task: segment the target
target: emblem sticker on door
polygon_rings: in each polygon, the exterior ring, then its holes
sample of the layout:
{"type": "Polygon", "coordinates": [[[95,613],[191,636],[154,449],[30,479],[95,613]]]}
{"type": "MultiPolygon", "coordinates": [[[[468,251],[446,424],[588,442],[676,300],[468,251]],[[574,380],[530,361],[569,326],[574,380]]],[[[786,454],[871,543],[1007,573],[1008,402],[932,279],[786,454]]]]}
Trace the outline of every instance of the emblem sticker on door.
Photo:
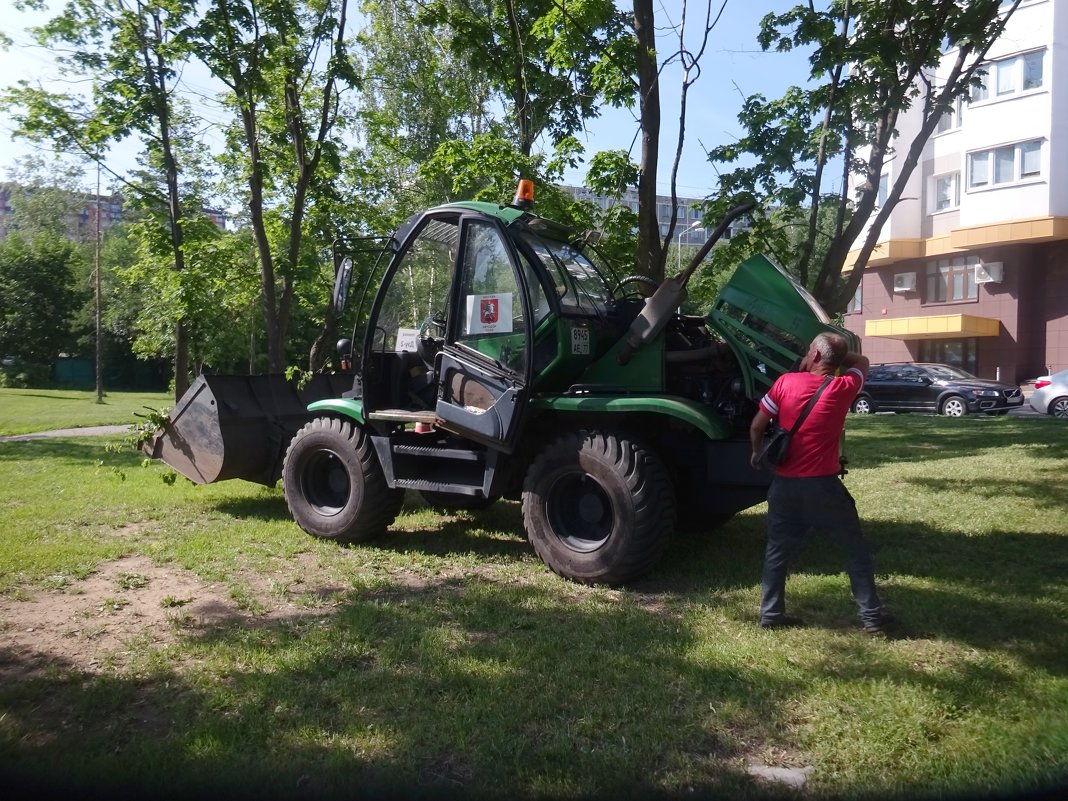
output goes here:
{"type": "Polygon", "coordinates": [[[512,302],[512,293],[498,293],[490,295],[467,295],[466,300],[466,334],[509,333],[513,331],[512,302]]]}

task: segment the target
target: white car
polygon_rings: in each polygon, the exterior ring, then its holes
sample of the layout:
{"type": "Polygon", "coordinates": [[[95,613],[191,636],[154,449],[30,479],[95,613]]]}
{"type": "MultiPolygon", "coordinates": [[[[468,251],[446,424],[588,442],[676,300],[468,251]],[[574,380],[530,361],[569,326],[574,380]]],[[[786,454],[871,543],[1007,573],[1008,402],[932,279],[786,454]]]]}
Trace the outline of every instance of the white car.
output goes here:
{"type": "Polygon", "coordinates": [[[1040,413],[1047,414],[1059,418],[1068,418],[1068,369],[1049,375],[1043,376],[1036,379],[1033,393],[1030,398],[1030,406],[1040,413]]]}

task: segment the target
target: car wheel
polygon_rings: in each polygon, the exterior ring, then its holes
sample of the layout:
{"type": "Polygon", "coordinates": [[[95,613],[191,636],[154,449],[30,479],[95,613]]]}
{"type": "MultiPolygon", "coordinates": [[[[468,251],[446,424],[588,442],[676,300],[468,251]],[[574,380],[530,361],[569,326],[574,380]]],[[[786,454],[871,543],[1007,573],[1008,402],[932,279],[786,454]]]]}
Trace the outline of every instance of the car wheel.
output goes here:
{"type": "Polygon", "coordinates": [[[306,532],[316,537],[343,542],[360,542],[384,534],[399,512],[404,500],[404,491],[388,487],[368,435],[351,421],[324,417],[310,421],[294,437],[287,450],[283,465],[283,485],[285,500],[296,523],[306,532]]]}
{"type": "Polygon", "coordinates": [[[676,510],[673,492],[663,463],[651,450],[624,435],[595,431],[576,431],[556,438],[534,460],[525,479],[522,496],[524,526],[531,543],[547,566],[561,576],[581,583],[619,585],[650,571],[667,545],[675,525],[676,510]]]}
{"type": "Polygon", "coordinates": [[[859,395],[854,401],[852,405],[851,412],[858,414],[869,414],[874,412],[874,406],[870,397],[865,395],[859,395]]]}
{"type": "Polygon", "coordinates": [[[941,403],[940,414],[951,417],[962,417],[968,414],[968,408],[964,399],[959,396],[950,396],[941,403]]]}
{"type": "Polygon", "coordinates": [[[1058,397],[1051,402],[1048,407],[1048,412],[1051,416],[1059,418],[1068,418],[1068,397],[1058,397]]]}

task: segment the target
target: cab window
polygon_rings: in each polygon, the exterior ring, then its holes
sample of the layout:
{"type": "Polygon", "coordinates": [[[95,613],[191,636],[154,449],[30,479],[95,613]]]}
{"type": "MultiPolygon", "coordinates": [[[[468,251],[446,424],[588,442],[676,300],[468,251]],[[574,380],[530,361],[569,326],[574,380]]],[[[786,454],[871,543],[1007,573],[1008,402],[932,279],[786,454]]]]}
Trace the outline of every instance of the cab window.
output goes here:
{"type": "Polygon", "coordinates": [[[496,226],[479,221],[471,221],[467,229],[461,268],[460,324],[457,336],[458,342],[493,359],[506,368],[520,374],[525,372],[528,328],[519,286],[507,245],[496,226]]]}

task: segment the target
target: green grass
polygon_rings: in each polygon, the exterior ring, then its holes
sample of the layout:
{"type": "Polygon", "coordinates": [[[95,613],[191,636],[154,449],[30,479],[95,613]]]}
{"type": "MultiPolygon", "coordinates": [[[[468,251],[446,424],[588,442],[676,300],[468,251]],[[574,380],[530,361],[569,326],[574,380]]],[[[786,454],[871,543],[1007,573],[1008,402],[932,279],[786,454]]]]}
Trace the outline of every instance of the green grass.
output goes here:
{"type": "Polygon", "coordinates": [[[165,410],[174,405],[173,395],[162,393],[111,391],[105,393],[102,403],[96,403],[96,391],[0,388],[0,436],[23,434],[56,429],[106,425],[134,424],[142,421],[136,415],[148,413],[146,408],[165,410]]]}
{"type": "MultiPolygon", "coordinates": [[[[174,637],[164,642],[134,638],[112,662],[93,669],[74,657],[32,672],[28,655],[0,646],[0,764],[75,787],[165,787],[190,794],[239,792],[260,796],[462,795],[466,797],[644,797],[652,794],[771,798],[905,797],[1016,792],[1049,787],[1068,773],[1068,426],[1046,419],[877,416],[850,419],[850,486],[874,544],[881,591],[904,625],[901,637],[871,640],[857,629],[839,554],[815,536],[788,583],[789,610],[810,620],[805,629],[764,633],[755,625],[765,509],[753,508],[711,535],[680,534],[653,575],[623,590],[580,587],[549,574],[523,539],[518,504],[503,502],[482,513],[439,516],[412,498],[385,540],[345,549],[307,537],[289,519],[280,491],[235,481],[209,486],[163,482],[167,469],[92,437],[0,444],[0,600],[33,599],[52,592],[77,604],[79,588],[117,556],[139,555],[218,589],[241,614],[201,625],[189,616],[197,597],[169,595],[174,637]],[[801,791],[760,783],[746,774],[747,763],[812,768],[801,791]]],[[[100,615],[121,614],[128,595],[155,578],[121,572],[100,615]]]]}

